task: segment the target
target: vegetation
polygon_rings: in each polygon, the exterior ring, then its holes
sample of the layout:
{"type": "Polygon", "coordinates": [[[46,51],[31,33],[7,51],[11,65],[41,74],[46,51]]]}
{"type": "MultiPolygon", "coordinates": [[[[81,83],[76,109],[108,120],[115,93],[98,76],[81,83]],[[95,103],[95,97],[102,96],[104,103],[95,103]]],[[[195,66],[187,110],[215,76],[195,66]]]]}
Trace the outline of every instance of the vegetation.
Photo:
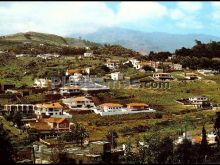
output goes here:
{"type": "Polygon", "coordinates": [[[11,145],[11,140],[8,135],[8,133],[4,130],[3,125],[3,123],[0,123],[0,150],[1,156],[0,163],[3,164],[9,164],[14,163],[14,161],[12,157],[14,153],[13,150],[12,143],[11,145]]]}

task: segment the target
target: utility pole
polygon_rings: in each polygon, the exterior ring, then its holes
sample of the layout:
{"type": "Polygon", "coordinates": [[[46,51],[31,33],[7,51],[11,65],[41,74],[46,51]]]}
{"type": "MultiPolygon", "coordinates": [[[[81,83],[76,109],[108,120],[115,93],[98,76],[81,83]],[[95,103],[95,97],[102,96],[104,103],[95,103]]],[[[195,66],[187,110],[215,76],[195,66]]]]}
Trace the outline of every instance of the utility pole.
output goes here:
{"type": "Polygon", "coordinates": [[[33,155],[33,164],[35,164],[35,152],[34,147],[32,147],[33,155]]]}
{"type": "MultiPolygon", "coordinates": [[[[112,147],[113,145],[113,130],[111,133],[112,140],[111,138],[112,142],[112,147]]],[[[113,146],[113,148],[114,148],[114,147],[113,146]]]]}

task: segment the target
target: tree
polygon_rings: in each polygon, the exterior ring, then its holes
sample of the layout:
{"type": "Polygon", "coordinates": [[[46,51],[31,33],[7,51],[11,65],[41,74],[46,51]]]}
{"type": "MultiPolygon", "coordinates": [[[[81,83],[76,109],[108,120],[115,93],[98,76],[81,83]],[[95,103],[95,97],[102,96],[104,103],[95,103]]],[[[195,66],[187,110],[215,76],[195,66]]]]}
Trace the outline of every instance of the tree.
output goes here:
{"type": "Polygon", "coordinates": [[[22,117],[22,113],[21,112],[18,112],[14,113],[12,121],[19,127],[23,125],[22,120],[21,122],[22,117]]]}
{"type": "Polygon", "coordinates": [[[22,116],[21,112],[13,111],[10,112],[5,116],[7,120],[11,121],[19,127],[22,126],[23,122],[22,124],[21,118],[22,120],[22,116]]]}
{"type": "Polygon", "coordinates": [[[125,163],[129,163],[127,164],[132,163],[139,161],[138,160],[137,154],[136,156],[135,154],[132,150],[132,142],[130,141],[130,137],[127,142],[125,144],[125,153],[124,160],[125,158],[125,163]]]}
{"type": "Polygon", "coordinates": [[[210,155],[211,151],[211,149],[209,145],[208,144],[206,132],[205,128],[203,125],[202,132],[202,140],[200,146],[200,154],[202,157],[202,161],[204,161],[206,157],[206,156],[210,155]]]}
{"type": "Polygon", "coordinates": [[[217,117],[214,124],[214,130],[216,134],[216,140],[219,148],[220,144],[220,112],[216,112],[216,115],[217,117]]]}
{"type": "Polygon", "coordinates": [[[61,135],[61,139],[62,139],[68,142],[73,141],[71,142],[76,142],[78,144],[80,141],[81,147],[83,146],[83,142],[85,138],[89,137],[89,134],[85,127],[76,122],[74,125],[72,125],[70,129],[71,129],[70,132],[68,132],[64,134],[61,135]]]}
{"type": "Polygon", "coordinates": [[[163,139],[162,140],[160,144],[160,152],[158,158],[158,162],[163,163],[172,163],[173,151],[174,147],[173,145],[173,141],[170,137],[166,137],[163,139]]]}
{"type": "Polygon", "coordinates": [[[189,164],[194,163],[198,163],[199,159],[198,150],[199,152],[199,145],[192,145],[192,142],[185,138],[184,138],[182,143],[178,144],[175,150],[174,151],[174,158],[173,156],[174,163],[189,164]]]}
{"type": "Polygon", "coordinates": [[[63,149],[65,149],[65,145],[63,140],[62,137],[59,137],[57,140],[57,144],[55,146],[51,147],[51,155],[50,159],[54,164],[58,164],[63,163],[62,161],[62,157],[63,159],[66,155],[66,151],[63,149]]]}
{"type": "Polygon", "coordinates": [[[111,130],[107,132],[106,136],[107,140],[111,143],[112,148],[116,148],[117,146],[117,140],[116,140],[118,137],[118,135],[116,131],[115,130],[111,130]]]}
{"type": "Polygon", "coordinates": [[[144,69],[146,71],[154,71],[154,70],[151,66],[145,65],[141,68],[144,69]]]}
{"type": "Polygon", "coordinates": [[[3,127],[3,123],[0,123],[0,164],[10,164],[15,163],[13,159],[13,153],[14,155],[13,149],[13,145],[12,147],[11,141],[9,137],[7,132],[5,131],[3,127]]]}
{"type": "Polygon", "coordinates": [[[80,126],[78,134],[80,141],[81,146],[82,148],[83,144],[84,139],[89,137],[89,133],[88,132],[84,126],[80,126]]]}

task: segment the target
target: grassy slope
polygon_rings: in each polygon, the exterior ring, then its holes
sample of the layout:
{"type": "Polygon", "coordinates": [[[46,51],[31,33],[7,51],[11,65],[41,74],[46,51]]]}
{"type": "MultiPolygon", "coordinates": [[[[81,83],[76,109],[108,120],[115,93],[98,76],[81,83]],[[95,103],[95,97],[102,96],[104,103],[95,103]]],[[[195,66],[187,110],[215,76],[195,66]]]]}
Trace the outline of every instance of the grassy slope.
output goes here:
{"type": "Polygon", "coordinates": [[[0,37],[0,48],[10,47],[12,45],[20,44],[24,42],[30,41],[33,43],[41,43],[53,45],[67,45],[75,47],[82,47],[96,45],[100,45],[95,43],[83,40],[72,38],[65,38],[57,35],[51,34],[42,33],[32,32],[28,32],[26,33],[18,33],[11,35],[4,36],[0,37]]]}
{"type": "Polygon", "coordinates": [[[3,124],[4,129],[8,131],[9,132],[9,136],[13,139],[17,141],[21,141],[25,139],[27,137],[27,133],[20,133],[18,129],[13,126],[10,125],[10,124],[5,118],[1,117],[1,121],[3,124]]]}

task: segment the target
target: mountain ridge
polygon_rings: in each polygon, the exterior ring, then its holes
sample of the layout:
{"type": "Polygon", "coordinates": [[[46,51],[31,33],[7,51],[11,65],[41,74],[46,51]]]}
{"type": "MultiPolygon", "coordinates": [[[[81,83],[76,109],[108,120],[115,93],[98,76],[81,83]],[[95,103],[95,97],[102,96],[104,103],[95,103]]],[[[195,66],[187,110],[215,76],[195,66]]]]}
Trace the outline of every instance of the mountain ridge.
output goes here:
{"type": "Polygon", "coordinates": [[[125,28],[101,28],[103,29],[99,29],[97,32],[86,34],[73,34],[69,36],[71,36],[77,37],[75,36],[80,36],[84,39],[99,43],[119,44],[127,48],[133,49],[137,51],[148,51],[146,52],[155,51],[168,51],[173,52],[177,49],[179,49],[183,47],[190,48],[195,44],[195,40],[199,40],[205,43],[207,43],[211,41],[211,40],[220,41],[220,37],[206,34],[193,33],[187,34],[178,34],[163,32],[146,32],[134,30],[132,30],[125,28]]]}

